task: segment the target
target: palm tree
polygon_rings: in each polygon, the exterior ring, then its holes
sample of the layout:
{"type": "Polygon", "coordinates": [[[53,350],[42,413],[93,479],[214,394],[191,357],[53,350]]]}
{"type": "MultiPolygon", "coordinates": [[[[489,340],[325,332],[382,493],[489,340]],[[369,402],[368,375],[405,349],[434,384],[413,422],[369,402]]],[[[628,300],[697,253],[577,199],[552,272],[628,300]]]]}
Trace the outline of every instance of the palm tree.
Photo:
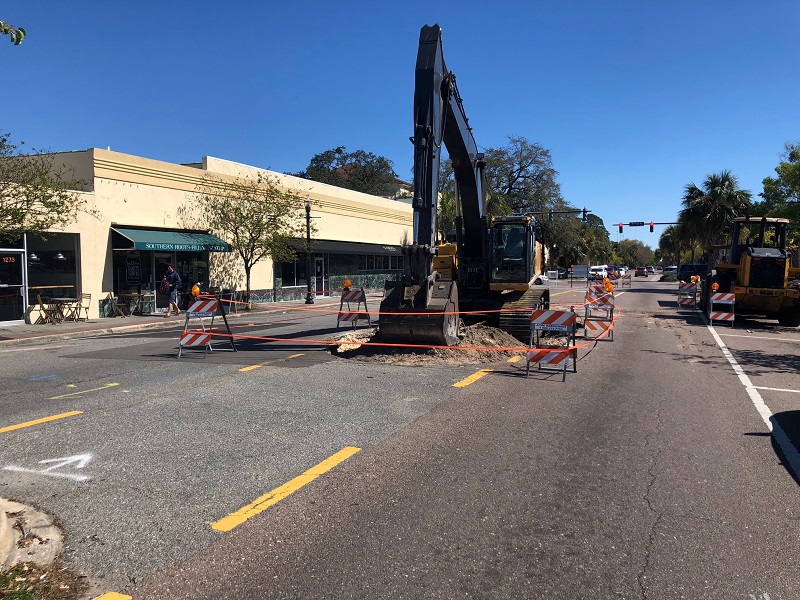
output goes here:
{"type": "Polygon", "coordinates": [[[685,226],[687,233],[707,247],[719,243],[724,228],[731,222],[732,218],[745,214],[751,203],[751,192],[738,188],[738,180],[728,169],[720,172],[707,175],[702,190],[692,183],[686,185],[682,201],[683,207],[679,214],[679,222],[685,226]]]}
{"type": "Polygon", "coordinates": [[[681,248],[681,241],[678,236],[678,232],[676,226],[670,225],[662,233],[659,240],[659,251],[661,254],[668,262],[677,264],[680,260],[681,248]]]}

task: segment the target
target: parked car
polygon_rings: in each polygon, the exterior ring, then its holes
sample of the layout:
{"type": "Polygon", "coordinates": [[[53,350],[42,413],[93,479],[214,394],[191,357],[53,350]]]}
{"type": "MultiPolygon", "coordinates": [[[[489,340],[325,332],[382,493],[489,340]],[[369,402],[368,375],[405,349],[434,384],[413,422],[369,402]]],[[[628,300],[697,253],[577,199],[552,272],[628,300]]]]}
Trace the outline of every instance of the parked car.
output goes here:
{"type": "Polygon", "coordinates": [[[637,277],[642,276],[644,277],[648,277],[647,267],[636,267],[634,276],[635,275],[637,277]]]}
{"type": "Polygon", "coordinates": [[[663,273],[664,276],[673,275],[677,275],[678,269],[677,265],[673,265],[664,268],[663,273]]]}
{"type": "Polygon", "coordinates": [[[539,275],[537,275],[534,281],[535,286],[536,285],[547,285],[549,281],[549,279],[546,275],[542,274],[539,275]]]}
{"type": "Polygon", "coordinates": [[[647,273],[650,274],[655,274],[655,270],[653,266],[646,266],[647,273]]]}
{"type": "Polygon", "coordinates": [[[567,279],[569,276],[569,270],[565,269],[559,269],[558,272],[558,279],[567,279]]]}

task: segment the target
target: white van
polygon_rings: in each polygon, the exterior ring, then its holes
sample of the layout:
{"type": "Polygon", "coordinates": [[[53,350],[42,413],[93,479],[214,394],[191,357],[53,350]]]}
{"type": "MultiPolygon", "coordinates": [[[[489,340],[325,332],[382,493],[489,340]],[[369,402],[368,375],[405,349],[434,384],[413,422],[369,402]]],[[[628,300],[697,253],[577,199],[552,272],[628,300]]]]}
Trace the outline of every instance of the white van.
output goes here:
{"type": "Polygon", "coordinates": [[[608,265],[598,265],[590,267],[589,271],[588,280],[601,280],[605,279],[608,275],[608,265]]]}

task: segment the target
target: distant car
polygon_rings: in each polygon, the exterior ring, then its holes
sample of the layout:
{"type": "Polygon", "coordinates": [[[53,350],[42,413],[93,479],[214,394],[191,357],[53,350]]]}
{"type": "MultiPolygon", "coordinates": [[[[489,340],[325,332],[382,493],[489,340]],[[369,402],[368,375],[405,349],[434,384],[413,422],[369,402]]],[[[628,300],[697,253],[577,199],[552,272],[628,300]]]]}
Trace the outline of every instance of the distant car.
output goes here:
{"type": "Polygon", "coordinates": [[[588,278],[590,280],[602,280],[608,277],[607,266],[603,265],[601,266],[593,266],[589,269],[588,278]]]}
{"type": "Polygon", "coordinates": [[[648,277],[647,267],[636,267],[635,272],[635,276],[637,277],[641,276],[646,277],[648,277]]]}
{"type": "Polygon", "coordinates": [[[569,271],[566,269],[561,269],[559,270],[558,271],[558,279],[567,279],[569,276],[569,271]]]}
{"type": "Polygon", "coordinates": [[[545,275],[537,275],[534,281],[535,286],[536,285],[547,285],[549,281],[549,278],[545,275]]]}
{"type": "Polygon", "coordinates": [[[676,265],[672,265],[664,268],[663,273],[664,276],[672,275],[676,275],[678,271],[678,267],[676,265]]]}
{"type": "Polygon", "coordinates": [[[653,266],[646,266],[647,273],[650,274],[655,274],[655,270],[653,266]]]}

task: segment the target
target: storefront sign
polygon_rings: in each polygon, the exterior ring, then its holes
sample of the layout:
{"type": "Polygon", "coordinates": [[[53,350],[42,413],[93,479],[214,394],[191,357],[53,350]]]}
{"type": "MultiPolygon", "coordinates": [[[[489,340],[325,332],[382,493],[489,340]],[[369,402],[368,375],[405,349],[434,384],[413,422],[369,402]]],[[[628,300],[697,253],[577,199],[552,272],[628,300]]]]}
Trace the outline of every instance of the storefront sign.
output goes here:
{"type": "Polygon", "coordinates": [[[141,261],[139,252],[128,252],[126,259],[126,277],[128,285],[137,285],[141,283],[141,261]]]}
{"type": "Polygon", "coordinates": [[[205,251],[218,252],[225,252],[230,251],[229,247],[213,244],[191,244],[169,243],[156,243],[147,242],[143,243],[136,243],[136,247],[147,250],[166,251],[176,251],[199,252],[205,251]]]}

